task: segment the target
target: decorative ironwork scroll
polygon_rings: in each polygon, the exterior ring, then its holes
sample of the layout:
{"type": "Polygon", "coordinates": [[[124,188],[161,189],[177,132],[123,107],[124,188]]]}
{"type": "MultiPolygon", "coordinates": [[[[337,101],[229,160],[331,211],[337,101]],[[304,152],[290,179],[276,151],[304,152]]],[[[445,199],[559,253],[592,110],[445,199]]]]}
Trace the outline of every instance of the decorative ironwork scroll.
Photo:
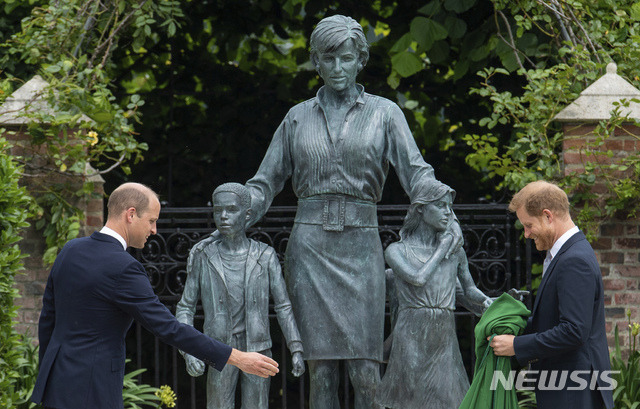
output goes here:
{"type": "MultiPolygon", "coordinates": [[[[495,297],[513,287],[530,289],[531,282],[529,252],[525,252],[520,240],[520,232],[514,228],[515,217],[507,211],[507,205],[454,205],[454,210],[462,228],[470,271],[478,288],[490,296],[495,297]]],[[[153,287],[160,300],[173,312],[181,296],[186,278],[186,264],[190,249],[215,229],[211,208],[164,208],[158,221],[158,233],[150,237],[145,248],[134,253],[146,269],[153,287]]],[[[195,380],[186,374],[182,358],[178,356],[175,349],[162,346],[157,340],[149,341],[150,335],[139,328],[130,334],[128,342],[135,343],[137,367],[153,368],[155,384],[168,383],[178,390],[180,407],[201,407],[194,394],[204,395],[204,376],[195,380]],[[185,379],[191,385],[184,386],[185,379]],[[191,395],[186,400],[184,394],[191,395]]],[[[296,211],[296,207],[272,207],[261,221],[247,232],[249,237],[266,243],[274,248],[282,262],[296,211]]],[[[304,379],[298,380],[279,374],[273,382],[274,407],[304,407],[305,397],[304,379]]],[[[378,206],[379,233],[384,247],[399,239],[399,232],[408,207],[404,205],[378,206]]],[[[290,371],[287,367],[287,352],[283,342],[276,341],[282,336],[278,333],[274,338],[274,357],[278,358],[284,375],[290,371]]],[[[459,326],[459,337],[471,339],[475,318],[466,312],[457,312],[456,316],[469,322],[459,326]]],[[[202,320],[202,312],[199,308],[196,315],[196,328],[202,320]]],[[[347,406],[349,399],[347,386],[343,398],[347,406]]],[[[276,333],[279,329],[275,323],[271,327],[276,333]]],[[[473,362],[467,362],[467,367],[472,367],[473,362]]],[[[474,350],[472,344],[465,347],[474,350]]]]}

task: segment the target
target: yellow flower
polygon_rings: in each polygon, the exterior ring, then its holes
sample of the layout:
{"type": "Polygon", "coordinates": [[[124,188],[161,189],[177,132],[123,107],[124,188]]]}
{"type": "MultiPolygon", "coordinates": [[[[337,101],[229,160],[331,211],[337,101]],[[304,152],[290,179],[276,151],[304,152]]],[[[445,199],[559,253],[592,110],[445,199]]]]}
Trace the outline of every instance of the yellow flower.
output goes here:
{"type": "Polygon", "coordinates": [[[90,140],[90,143],[92,146],[98,143],[98,136],[97,132],[93,131],[89,131],[87,135],[90,140]]]}
{"type": "Polygon", "coordinates": [[[176,395],[169,385],[162,385],[154,394],[161,400],[162,404],[166,405],[167,407],[172,408],[176,406],[175,400],[177,399],[176,395]]]}
{"type": "Polygon", "coordinates": [[[632,323],[634,324],[630,324],[629,327],[631,330],[631,334],[634,338],[635,337],[640,333],[640,324],[638,323],[632,323]]]}

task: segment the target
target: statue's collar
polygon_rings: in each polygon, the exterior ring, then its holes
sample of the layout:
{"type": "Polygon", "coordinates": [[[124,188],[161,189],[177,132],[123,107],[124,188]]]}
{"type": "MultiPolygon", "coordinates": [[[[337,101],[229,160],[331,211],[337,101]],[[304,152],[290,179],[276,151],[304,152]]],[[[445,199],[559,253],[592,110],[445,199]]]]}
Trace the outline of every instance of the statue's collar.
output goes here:
{"type": "MultiPolygon", "coordinates": [[[[318,104],[322,107],[326,107],[325,100],[325,96],[326,89],[325,91],[326,86],[323,85],[318,91],[316,95],[315,102],[313,103],[318,104]]],[[[358,96],[354,104],[365,104],[364,96],[365,92],[364,91],[364,87],[360,84],[355,84],[356,88],[358,92],[358,96]]]]}

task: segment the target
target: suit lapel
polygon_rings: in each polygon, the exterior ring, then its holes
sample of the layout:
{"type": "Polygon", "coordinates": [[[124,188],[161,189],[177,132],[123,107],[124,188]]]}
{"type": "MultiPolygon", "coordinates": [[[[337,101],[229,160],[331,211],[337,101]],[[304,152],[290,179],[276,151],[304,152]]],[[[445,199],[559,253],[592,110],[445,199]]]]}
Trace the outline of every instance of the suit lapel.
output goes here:
{"type": "Polygon", "coordinates": [[[204,251],[210,264],[212,265],[214,270],[216,274],[218,274],[224,285],[227,290],[227,285],[222,262],[219,249],[219,241],[215,241],[212,245],[205,247],[204,251]]]}
{"type": "Polygon", "coordinates": [[[260,251],[260,247],[256,241],[251,240],[246,263],[245,268],[245,292],[248,287],[256,266],[261,255],[260,251]]]}
{"type": "Polygon", "coordinates": [[[578,232],[569,238],[561,248],[556,255],[552,260],[549,265],[540,283],[532,312],[532,315],[534,315],[536,311],[543,292],[553,273],[556,265],[558,261],[567,250],[571,247],[577,242],[581,240],[585,240],[586,238],[582,232],[578,230],[578,232]]]}

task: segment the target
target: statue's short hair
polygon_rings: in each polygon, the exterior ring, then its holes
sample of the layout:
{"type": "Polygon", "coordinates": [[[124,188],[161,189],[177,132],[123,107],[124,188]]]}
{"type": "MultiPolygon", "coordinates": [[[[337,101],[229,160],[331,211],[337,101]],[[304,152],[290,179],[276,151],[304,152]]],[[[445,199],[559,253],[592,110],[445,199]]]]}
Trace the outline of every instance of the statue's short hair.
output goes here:
{"type": "Polygon", "coordinates": [[[509,210],[515,212],[522,208],[526,210],[529,215],[536,217],[542,215],[543,210],[547,209],[561,216],[569,215],[570,206],[567,194],[559,187],[555,184],[546,181],[540,180],[528,184],[514,195],[509,205],[509,210]]]}
{"type": "Polygon", "coordinates": [[[119,215],[126,210],[132,207],[135,208],[138,214],[142,214],[148,209],[151,197],[158,199],[158,195],[153,190],[147,186],[139,183],[124,183],[114,190],[109,197],[107,204],[108,214],[108,218],[119,215]]]}
{"type": "Polygon", "coordinates": [[[229,182],[218,186],[214,191],[212,195],[212,201],[215,206],[215,195],[222,192],[228,192],[236,194],[239,197],[241,205],[248,209],[252,208],[251,207],[251,196],[248,188],[241,184],[233,182],[229,182]]]}
{"type": "Polygon", "coordinates": [[[319,22],[311,34],[310,43],[310,52],[312,64],[317,67],[318,59],[318,54],[326,52],[332,52],[342,45],[346,41],[352,38],[359,52],[359,61],[361,65],[360,69],[365,66],[369,58],[369,46],[365,36],[361,25],[353,18],[341,15],[334,15],[323,19],[319,22]]]}

